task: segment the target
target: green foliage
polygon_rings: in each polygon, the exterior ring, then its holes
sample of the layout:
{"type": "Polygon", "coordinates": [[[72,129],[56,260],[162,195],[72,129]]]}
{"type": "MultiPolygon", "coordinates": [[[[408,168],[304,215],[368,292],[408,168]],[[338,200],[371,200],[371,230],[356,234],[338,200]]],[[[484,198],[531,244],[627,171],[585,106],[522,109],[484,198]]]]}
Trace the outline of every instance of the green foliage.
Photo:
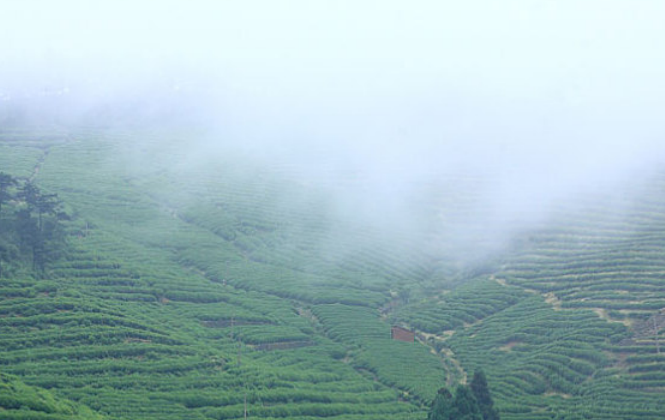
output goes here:
{"type": "MultiPolygon", "coordinates": [[[[49,388],[113,419],[209,419],[243,415],[245,394],[251,417],[290,417],[336,416],[341,419],[405,419],[424,415],[419,405],[399,402],[400,393],[367,377],[342,360],[348,352],[344,346],[332,341],[319,331],[320,326],[307,315],[312,302],[343,302],[378,305],[386,301],[388,293],[355,287],[345,294],[348,284],[337,280],[327,287],[321,273],[300,273],[300,260],[283,267],[245,259],[244,250],[205,228],[175,217],[148,195],[148,188],[132,186],[121,177],[122,162],[96,159],[108,143],[93,141],[53,146],[39,171],[39,183],[65,199],[76,219],[65,226],[72,235],[66,254],[49,265],[49,280],[6,278],[0,289],[0,368],[19,376],[31,386],[49,388]],[[322,283],[311,290],[305,286],[311,281],[322,283]],[[283,288],[272,282],[284,279],[283,288]]],[[[262,226],[258,222],[241,227],[246,234],[262,226]]]]}
{"type": "Polygon", "coordinates": [[[490,394],[490,393],[485,375],[482,370],[475,370],[472,380],[470,384],[470,388],[478,404],[483,420],[499,420],[499,416],[494,407],[494,402],[490,394]]]}
{"type": "Polygon", "coordinates": [[[663,411],[662,329],[651,332],[647,323],[665,302],[663,276],[663,179],[658,179],[619,216],[601,200],[580,211],[562,210],[545,228],[529,232],[500,258],[465,266],[458,257],[474,250],[441,240],[440,220],[462,221],[473,248],[490,236],[466,217],[478,195],[479,181],[455,178],[444,191],[428,185],[436,225],[427,226],[427,240],[396,225],[391,233],[338,219],[330,210],[331,193],[315,189],[285,166],[255,167],[234,156],[214,156],[187,166],[178,143],[194,140],[183,133],[134,133],[85,129],[67,135],[13,131],[0,133],[0,168],[20,179],[32,178],[43,201],[18,184],[7,188],[13,197],[0,203],[0,255],[4,270],[0,283],[0,369],[36,392],[25,391],[25,407],[0,412],[6,418],[71,418],[39,393],[45,389],[71,413],[83,413],[86,406],[110,419],[192,419],[243,418],[246,398],[249,418],[423,419],[432,400],[445,411],[458,404],[456,417],[493,418],[487,407],[496,407],[504,420],[560,419],[661,420],[663,411]],[[434,391],[445,380],[450,387],[478,368],[486,371],[489,384],[473,377],[478,389],[441,401],[434,391]],[[48,239],[44,241],[46,276],[31,275],[33,245],[51,230],[55,238],[65,230],[69,234],[66,248],[48,239]],[[390,323],[403,323],[419,332],[418,343],[390,341],[390,323]],[[41,189],[60,196],[74,220],[65,223],[57,218],[58,209],[41,189]],[[34,238],[20,238],[18,220],[34,238]],[[486,402],[474,411],[472,399],[486,402]],[[493,389],[489,400],[482,388],[493,389]]]}
{"type": "Polygon", "coordinates": [[[467,420],[483,420],[481,409],[472,391],[468,386],[460,385],[456,388],[454,397],[446,388],[440,389],[435,397],[430,411],[428,415],[428,420],[456,420],[460,419],[467,420]]]}
{"type": "Polygon", "coordinates": [[[353,357],[352,363],[359,368],[373,373],[382,382],[406,391],[412,398],[425,402],[431,401],[436,384],[440,383],[447,377],[439,359],[431,353],[429,348],[419,343],[407,343],[390,339],[390,325],[379,320],[377,311],[362,307],[335,304],[333,305],[318,305],[313,308],[313,313],[321,323],[328,336],[337,341],[353,345],[348,348],[353,357]]]}
{"type": "Polygon", "coordinates": [[[0,278],[2,278],[5,265],[16,266],[18,261],[30,259],[33,271],[43,274],[47,262],[55,259],[63,246],[64,236],[60,222],[67,217],[61,210],[61,203],[58,199],[56,194],[46,194],[30,181],[20,182],[10,175],[0,172],[0,278]],[[10,209],[14,213],[9,215],[3,214],[3,202],[6,212],[7,204],[12,204],[10,209]]]}
{"type": "Polygon", "coordinates": [[[433,401],[432,406],[428,415],[427,420],[450,420],[453,408],[453,396],[448,389],[444,388],[440,388],[438,392],[433,401]]]}
{"type": "Polygon", "coordinates": [[[2,205],[8,201],[13,198],[13,194],[11,192],[11,188],[17,186],[17,180],[10,175],[0,171],[0,214],[2,210],[2,205]]]}
{"type": "Polygon", "coordinates": [[[450,419],[469,420],[482,420],[482,415],[477,402],[472,392],[467,386],[459,385],[456,390],[454,399],[452,405],[450,419]]]}
{"type": "Polygon", "coordinates": [[[47,390],[26,385],[16,377],[0,373],[0,419],[29,419],[52,420],[102,420],[104,417],[91,411],[84,406],[55,396],[47,390]]]}

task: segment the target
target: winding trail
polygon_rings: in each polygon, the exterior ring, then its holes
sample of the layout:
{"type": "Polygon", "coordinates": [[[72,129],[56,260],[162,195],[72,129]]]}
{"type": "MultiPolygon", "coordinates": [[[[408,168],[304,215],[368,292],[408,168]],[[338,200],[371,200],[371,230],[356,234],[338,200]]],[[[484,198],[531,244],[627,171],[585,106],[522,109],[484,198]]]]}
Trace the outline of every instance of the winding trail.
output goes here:
{"type": "Polygon", "coordinates": [[[38,148],[43,151],[41,155],[38,159],[33,169],[31,174],[28,178],[29,182],[33,182],[39,174],[45,162],[49,155],[51,150],[54,146],[58,146],[72,142],[76,141],[69,133],[63,136],[64,140],[60,141],[49,143],[44,144],[43,146],[38,148]]]}
{"type": "Polygon", "coordinates": [[[34,182],[34,181],[38,175],[45,161],[49,154],[50,150],[49,150],[51,146],[46,147],[48,148],[43,149],[43,153],[42,154],[39,158],[33,169],[32,173],[28,179],[30,182],[34,182]]]}

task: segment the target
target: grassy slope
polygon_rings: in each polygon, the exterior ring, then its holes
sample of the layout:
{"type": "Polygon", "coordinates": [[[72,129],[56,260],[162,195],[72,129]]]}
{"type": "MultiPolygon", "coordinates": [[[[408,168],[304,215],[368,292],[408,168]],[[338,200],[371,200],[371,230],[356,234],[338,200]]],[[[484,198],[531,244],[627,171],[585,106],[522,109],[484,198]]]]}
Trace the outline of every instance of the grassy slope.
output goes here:
{"type": "Polygon", "coordinates": [[[466,369],[482,367],[488,372],[504,418],[589,418],[606,419],[663,418],[665,403],[661,398],[665,389],[664,362],[659,343],[664,338],[665,272],[663,264],[665,233],[662,228],[665,215],[665,179],[661,174],[610,193],[588,196],[582,206],[561,207],[544,227],[525,234],[517,248],[504,259],[503,264],[483,280],[486,284],[478,288],[472,283],[440,298],[432,299],[402,308],[397,317],[441,337],[440,346],[456,355],[466,369]],[[444,330],[456,330],[452,337],[440,336],[444,330]]]}
{"type": "MultiPolygon", "coordinates": [[[[340,223],[329,211],[329,196],[288,178],[293,168],[248,168],[231,158],[198,159],[195,167],[177,144],[187,137],[124,133],[102,134],[83,131],[69,135],[47,131],[2,133],[0,169],[24,177],[36,172],[39,185],[59,194],[77,217],[70,227],[73,234],[67,258],[50,267],[50,280],[2,279],[0,310],[0,369],[18,376],[30,387],[47,388],[56,395],[87,406],[113,419],[214,419],[243,417],[246,399],[250,418],[424,418],[423,407],[440,385],[462,379],[477,366],[485,369],[504,419],[567,418],[662,419],[662,356],[640,323],[663,307],[659,241],[661,210],[658,179],[632,205],[632,217],[620,218],[591,207],[580,213],[561,212],[561,221],[531,235],[498,267],[485,268],[483,275],[461,272],[447,259],[421,252],[409,235],[340,223]],[[388,316],[424,332],[438,355],[423,345],[388,341],[389,321],[380,319],[380,308],[389,309],[388,316]],[[437,293],[453,279],[466,282],[448,293],[437,293]],[[395,297],[410,287],[410,304],[395,297]]],[[[445,193],[439,206],[472,202],[472,191],[451,199],[445,193]]]]}
{"type": "MultiPolygon", "coordinates": [[[[421,403],[431,398],[432,388],[408,392],[417,385],[413,379],[391,382],[380,379],[391,360],[377,361],[371,374],[355,369],[365,352],[358,343],[331,340],[314,317],[308,315],[315,304],[345,303],[370,307],[368,317],[382,328],[377,307],[388,299],[387,293],[350,284],[349,270],[339,272],[337,281],[327,281],[328,272],[299,269],[299,264],[267,263],[251,256],[248,247],[240,244],[240,237],[251,239],[251,232],[263,230],[245,220],[232,228],[236,239],[228,240],[206,224],[174,213],[181,212],[139,182],[156,182],[160,166],[132,179],[122,159],[108,159],[123,139],[106,140],[84,135],[85,140],[54,145],[20,168],[7,168],[8,173],[21,169],[25,175],[33,171],[31,166],[40,164],[37,181],[66,201],[77,218],[70,228],[73,234],[69,256],[49,268],[51,280],[3,279],[2,322],[2,370],[18,375],[31,386],[51,389],[60,396],[82,403],[112,418],[196,419],[242,417],[246,400],[251,417],[399,418],[423,417],[421,403]]],[[[412,353],[438,364],[436,357],[416,343],[399,356],[408,362],[412,353]]],[[[433,385],[444,380],[443,369],[421,372],[433,385]]],[[[375,273],[362,279],[368,283],[389,282],[375,273]]],[[[28,148],[13,147],[11,152],[21,157],[28,148]]],[[[382,338],[388,347],[401,345],[382,338]]]]}
{"type": "Polygon", "coordinates": [[[105,418],[94,412],[87,407],[55,396],[49,391],[27,385],[17,378],[10,375],[0,374],[0,419],[15,420],[101,420],[105,418]]]}

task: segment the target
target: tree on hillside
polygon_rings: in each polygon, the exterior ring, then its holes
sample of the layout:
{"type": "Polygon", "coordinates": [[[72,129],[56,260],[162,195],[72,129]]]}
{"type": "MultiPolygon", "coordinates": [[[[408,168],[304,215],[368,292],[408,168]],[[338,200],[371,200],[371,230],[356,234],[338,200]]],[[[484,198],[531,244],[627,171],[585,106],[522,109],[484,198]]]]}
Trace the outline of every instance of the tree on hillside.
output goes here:
{"type": "Polygon", "coordinates": [[[449,420],[452,406],[453,397],[449,390],[445,388],[440,388],[432,404],[431,410],[428,416],[428,420],[449,420]]]}
{"type": "Polygon", "coordinates": [[[60,222],[68,217],[61,209],[61,203],[56,194],[45,194],[31,181],[20,182],[9,174],[0,171],[0,277],[6,274],[8,268],[21,266],[27,260],[31,261],[33,270],[44,272],[46,262],[54,257],[56,253],[60,251],[64,233],[60,222]],[[7,211],[8,205],[11,211],[7,211]]]}
{"type": "Polygon", "coordinates": [[[0,278],[4,277],[5,271],[5,263],[13,260],[19,258],[19,251],[17,247],[13,244],[5,239],[4,237],[0,236],[0,278]]]}
{"type": "Polygon", "coordinates": [[[2,210],[2,204],[12,199],[13,195],[10,193],[11,188],[17,185],[17,180],[10,175],[0,171],[0,213],[2,210]]]}
{"type": "Polygon", "coordinates": [[[456,390],[451,412],[450,420],[482,420],[482,415],[477,402],[472,392],[468,386],[459,385],[456,390]]]}
{"type": "Polygon", "coordinates": [[[470,388],[477,402],[483,417],[483,420],[499,420],[499,416],[497,412],[493,407],[494,403],[490,393],[485,375],[482,370],[476,370],[470,384],[470,388]]]}
{"type": "Polygon", "coordinates": [[[38,187],[34,183],[30,181],[26,181],[20,188],[17,197],[23,202],[27,205],[28,209],[33,210],[39,197],[41,193],[38,187]]]}
{"type": "Polygon", "coordinates": [[[59,222],[66,216],[60,210],[61,203],[55,194],[43,194],[38,187],[28,180],[19,190],[18,197],[23,201],[24,207],[17,211],[17,228],[23,244],[29,248],[32,255],[33,269],[44,272],[46,258],[46,246],[47,242],[58,239],[59,233],[59,222]]]}
{"type": "Polygon", "coordinates": [[[2,278],[4,274],[4,263],[17,257],[18,251],[16,247],[10,239],[12,232],[10,227],[6,226],[8,220],[3,220],[2,213],[3,204],[8,203],[13,197],[12,190],[18,183],[16,179],[7,173],[0,172],[0,278],[2,278]]]}
{"type": "Polygon", "coordinates": [[[482,371],[478,371],[474,374],[474,378],[469,386],[460,385],[456,388],[454,397],[446,388],[440,388],[433,402],[427,420],[499,420],[499,416],[493,407],[493,402],[489,391],[484,373],[482,371]]]}
{"type": "Polygon", "coordinates": [[[468,386],[460,385],[456,389],[454,397],[447,389],[443,388],[438,391],[437,395],[433,401],[431,409],[428,415],[428,420],[484,420],[478,404],[472,392],[468,386]]]}

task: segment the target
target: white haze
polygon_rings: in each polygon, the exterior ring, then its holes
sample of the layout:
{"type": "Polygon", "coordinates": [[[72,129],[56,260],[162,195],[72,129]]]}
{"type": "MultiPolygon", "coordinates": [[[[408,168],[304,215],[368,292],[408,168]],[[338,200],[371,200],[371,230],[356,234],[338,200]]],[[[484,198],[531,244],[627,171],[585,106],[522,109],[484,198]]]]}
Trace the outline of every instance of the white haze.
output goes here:
{"type": "Polygon", "coordinates": [[[539,219],[554,202],[583,191],[611,185],[661,161],[665,154],[665,132],[662,113],[665,108],[665,25],[665,2],[657,0],[358,1],[56,1],[6,0],[0,3],[0,102],[7,104],[48,100],[73,120],[106,103],[119,107],[133,101],[156,109],[174,107],[192,124],[205,125],[206,141],[188,143],[188,154],[203,156],[231,148],[260,160],[294,164],[313,180],[350,172],[362,174],[355,186],[338,191],[339,209],[346,214],[356,210],[393,223],[413,224],[413,188],[451,173],[484,174],[493,180],[481,203],[501,218],[539,219]]]}

